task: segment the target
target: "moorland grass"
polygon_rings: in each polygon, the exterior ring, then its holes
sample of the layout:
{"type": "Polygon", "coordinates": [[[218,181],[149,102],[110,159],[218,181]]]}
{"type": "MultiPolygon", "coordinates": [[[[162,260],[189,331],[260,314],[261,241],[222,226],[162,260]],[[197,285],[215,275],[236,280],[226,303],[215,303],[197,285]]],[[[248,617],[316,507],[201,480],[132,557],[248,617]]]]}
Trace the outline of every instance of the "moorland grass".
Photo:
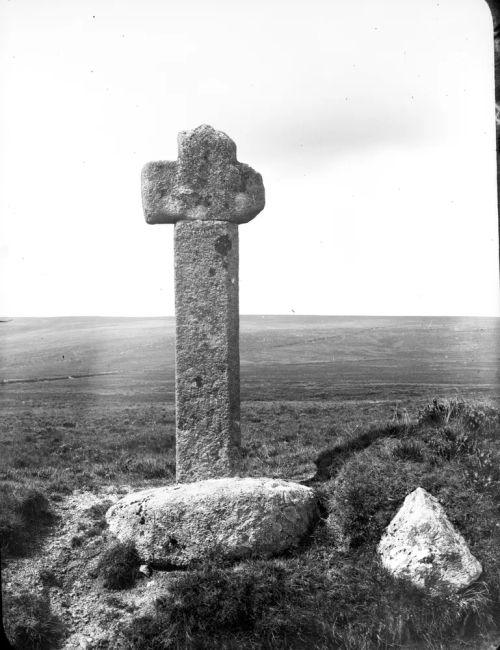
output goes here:
{"type": "Polygon", "coordinates": [[[280,559],[253,559],[229,567],[213,560],[174,579],[167,593],[158,599],[155,613],[138,618],[124,628],[116,646],[140,650],[222,648],[256,649],[343,648],[354,650],[392,648],[454,649],[461,640],[466,648],[475,648],[482,633],[500,625],[500,531],[498,524],[500,508],[500,449],[497,443],[498,416],[490,411],[491,417],[471,429],[469,421],[458,413],[444,422],[422,415],[417,423],[406,426],[387,426],[360,433],[358,440],[344,441],[322,454],[325,479],[315,484],[326,510],[324,520],[307,543],[280,559]],[[378,540],[408,493],[420,485],[439,499],[455,527],[460,531],[485,570],[479,580],[458,594],[430,595],[404,581],[394,579],[381,567],[376,551],[378,540]],[[327,472],[324,458],[331,458],[331,469],[327,472]]]}
{"type": "MultiPolygon", "coordinates": [[[[453,407],[439,399],[415,414],[410,425],[391,423],[376,424],[367,415],[339,405],[278,403],[255,404],[244,414],[245,440],[244,475],[273,476],[298,480],[306,476],[323,504],[323,521],[309,540],[280,559],[251,559],[229,567],[213,560],[174,577],[168,592],[159,598],[154,615],[139,617],[120,630],[119,638],[110,641],[109,649],[252,648],[344,648],[351,649],[403,647],[450,648],[461,638],[473,638],[463,647],[475,648],[479,634],[499,623],[500,606],[500,526],[500,454],[498,412],[474,405],[453,407]],[[381,567],[374,550],[381,534],[409,492],[420,485],[436,496],[485,569],[479,581],[457,596],[429,596],[402,581],[393,580],[381,567]]],[[[123,483],[140,486],[168,483],[173,477],[173,417],[161,408],[137,410],[125,409],[106,416],[88,414],[70,428],[64,411],[50,418],[25,411],[20,434],[4,447],[15,464],[3,466],[4,485],[22,487],[36,481],[52,500],[75,489],[123,483]],[[148,464],[151,469],[146,480],[141,473],[148,464]]],[[[139,559],[118,549],[108,566],[125,565],[123,588],[131,587],[139,559]]],[[[103,507],[88,510],[89,526],[82,526],[82,539],[88,530],[102,531],[103,507]]]]}
{"type": "MultiPolygon", "coordinates": [[[[67,409],[63,409],[49,417],[45,409],[28,409],[5,414],[0,445],[0,539],[2,558],[25,555],[38,535],[50,521],[50,501],[59,501],[77,489],[96,489],[104,485],[128,484],[141,485],[148,482],[171,482],[175,474],[175,462],[173,420],[162,408],[151,412],[146,409],[136,413],[127,409],[104,416],[100,413],[85,413],[78,422],[68,419],[67,409]]],[[[90,535],[99,533],[100,522],[95,522],[90,535]]]]}
{"type": "MultiPolygon", "coordinates": [[[[320,649],[349,648],[353,650],[398,647],[417,642],[420,648],[445,648],[452,639],[476,632],[482,621],[470,617],[471,613],[484,611],[488,603],[487,593],[482,585],[475,586],[457,598],[442,596],[428,596],[409,584],[394,580],[383,571],[374,556],[368,553],[347,557],[340,555],[318,543],[298,557],[281,560],[260,560],[248,561],[231,568],[210,565],[178,577],[166,595],[157,600],[155,614],[139,617],[125,628],[115,647],[142,650],[185,648],[190,649],[215,648],[320,649]]],[[[484,614],[485,623],[490,624],[490,619],[484,614]]]]}
{"type": "MultiPolygon", "coordinates": [[[[68,407],[66,402],[45,406],[41,403],[4,409],[0,439],[0,481],[21,483],[38,482],[51,500],[59,500],[77,489],[94,490],[104,486],[127,485],[141,487],[165,484],[175,480],[175,417],[173,404],[165,406],[142,404],[125,406],[111,402],[104,407],[87,408],[83,405],[68,407]]],[[[313,475],[314,460],[321,451],[339,438],[349,438],[367,423],[384,417],[384,411],[378,404],[366,409],[353,402],[269,402],[242,403],[242,416],[244,463],[243,474],[255,476],[278,476],[285,478],[313,475]]]]}
{"type": "Polygon", "coordinates": [[[0,510],[0,544],[2,559],[10,555],[26,555],[33,547],[33,543],[40,532],[45,531],[54,518],[47,498],[40,486],[32,481],[28,480],[24,482],[4,481],[1,487],[0,510]]]}
{"type": "Polygon", "coordinates": [[[64,626],[61,620],[53,614],[47,592],[38,595],[24,591],[18,594],[5,596],[2,600],[3,617],[6,634],[12,645],[17,650],[53,650],[58,646],[64,631],[64,626]]]}
{"type": "MultiPolygon", "coordinates": [[[[175,479],[175,421],[173,407],[144,405],[109,408],[109,412],[101,409],[69,408],[64,404],[50,408],[39,405],[4,410],[0,443],[0,538],[3,557],[21,555],[28,551],[29,542],[36,538],[39,527],[28,525],[21,496],[38,491],[48,503],[60,501],[75,490],[97,490],[102,487],[126,485],[139,488],[170,483],[175,479]]],[[[243,475],[277,477],[295,479],[314,474],[314,460],[321,448],[341,435],[348,438],[351,430],[352,411],[356,413],[356,408],[316,403],[304,404],[264,402],[247,407],[243,404],[243,425],[245,429],[243,475]],[[336,421],[345,423],[341,426],[332,424],[336,421]]],[[[45,504],[38,512],[43,519],[48,509],[45,504]]],[[[84,536],[78,534],[74,544],[84,541],[84,536]]]]}
{"type": "Polygon", "coordinates": [[[23,483],[28,480],[42,482],[48,496],[65,495],[76,489],[94,489],[103,485],[129,484],[138,485],[151,480],[172,481],[175,475],[175,430],[173,414],[163,408],[151,409],[145,408],[112,410],[106,414],[99,410],[80,410],[77,418],[68,421],[68,409],[64,408],[52,410],[41,408],[18,409],[4,413],[2,436],[0,440],[1,459],[0,468],[0,479],[23,483]]]}

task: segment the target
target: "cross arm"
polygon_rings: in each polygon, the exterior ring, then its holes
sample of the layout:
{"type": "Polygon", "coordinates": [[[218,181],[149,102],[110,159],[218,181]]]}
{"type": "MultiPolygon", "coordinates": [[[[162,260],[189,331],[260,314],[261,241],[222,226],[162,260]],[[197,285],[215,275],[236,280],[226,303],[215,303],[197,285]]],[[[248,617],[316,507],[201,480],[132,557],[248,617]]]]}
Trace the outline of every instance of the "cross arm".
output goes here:
{"type": "Polygon", "coordinates": [[[151,224],[164,223],[173,223],[183,220],[191,221],[198,220],[226,221],[238,224],[250,221],[265,207],[265,193],[261,175],[245,164],[239,162],[236,157],[236,145],[225,133],[217,131],[206,124],[191,131],[180,132],[178,140],[179,156],[177,161],[160,161],[147,163],[142,170],[142,200],[146,221],[151,224]]]}

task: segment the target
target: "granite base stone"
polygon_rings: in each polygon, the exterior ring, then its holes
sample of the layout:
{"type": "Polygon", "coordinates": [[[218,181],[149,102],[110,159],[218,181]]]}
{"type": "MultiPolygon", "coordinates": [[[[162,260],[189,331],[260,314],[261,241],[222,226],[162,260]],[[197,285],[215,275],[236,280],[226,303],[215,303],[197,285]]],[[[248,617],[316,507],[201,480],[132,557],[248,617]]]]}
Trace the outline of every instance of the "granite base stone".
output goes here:
{"type": "Polygon", "coordinates": [[[111,534],[121,541],[133,540],[143,562],[187,567],[193,562],[214,556],[227,559],[240,559],[252,556],[268,557],[279,554],[299,543],[312,527],[318,516],[317,499],[312,489],[293,482],[268,478],[221,478],[149,489],[127,495],[109,509],[106,516],[111,534]]]}

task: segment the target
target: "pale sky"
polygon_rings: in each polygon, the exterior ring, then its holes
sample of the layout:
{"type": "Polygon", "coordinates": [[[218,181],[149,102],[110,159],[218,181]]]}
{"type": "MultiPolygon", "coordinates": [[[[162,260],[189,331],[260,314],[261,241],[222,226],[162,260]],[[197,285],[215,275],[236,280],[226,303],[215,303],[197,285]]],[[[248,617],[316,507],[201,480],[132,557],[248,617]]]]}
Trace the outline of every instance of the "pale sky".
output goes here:
{"type": "Polygon", "coordinates": [[[240,227],[240,314],[500,315],[495,170],[493,53],[490,15],[484,0],[98,0],[0,0],[0,313],[4,316],[96,315],[150,316],[174,314],[173,225],[146,226],[141,207],[140,170],[145,161],[177,158],[177,132],[207,123],[227,133],[237,143],[239,159],[263,174],[267,206],[253,221],[240,227]]]}

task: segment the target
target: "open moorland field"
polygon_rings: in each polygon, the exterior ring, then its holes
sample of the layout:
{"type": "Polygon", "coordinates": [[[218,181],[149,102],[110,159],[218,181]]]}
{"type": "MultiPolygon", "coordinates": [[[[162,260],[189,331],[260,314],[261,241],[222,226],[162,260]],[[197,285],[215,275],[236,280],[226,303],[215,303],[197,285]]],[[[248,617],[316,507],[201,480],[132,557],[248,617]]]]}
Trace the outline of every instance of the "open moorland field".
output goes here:
{"type": "Polygon", "coordinates": [[[174,318],[88,318],[5,319],[0,324],[0,395],[1,404],[0,463],[3,496],[0,513],[7,626],[19,647],[156,648],[301,648],[478,647],[483,635],[493,628],[500,594],[499,522],[500,488],[498,429],[494,415],[500,386],[500,321],[492,318],[256,317],[241,317],[240,331],[242,422],[244,474],[307,481],[316,487],[324,503],[326,523],[308,543],[285,560],[251,560],[238,568],[212,565],[186,572],[156,573],[127,590],[108,591],[98,563],[109,544],[103,514],[110,503],[129,490],[175,480],[174,318]],[[373,546],[409,491],[420,484],[437,496],[485,568],[482,581],[456,601],[428,599],[389,580],[376,563],[373,546]],[[417,417],[434,396],[473,406],[462,416],[428,426],[417,417]],[[392,421],[395,408],[408,410],[410,424],[392,421]],[[177,608],[164,608],[165,593],[174,593],[177,608]],[[332,511],[343,510],[331,526],[332,511]],[[364,492],[351,492],[362,483],[364,492]]]}

